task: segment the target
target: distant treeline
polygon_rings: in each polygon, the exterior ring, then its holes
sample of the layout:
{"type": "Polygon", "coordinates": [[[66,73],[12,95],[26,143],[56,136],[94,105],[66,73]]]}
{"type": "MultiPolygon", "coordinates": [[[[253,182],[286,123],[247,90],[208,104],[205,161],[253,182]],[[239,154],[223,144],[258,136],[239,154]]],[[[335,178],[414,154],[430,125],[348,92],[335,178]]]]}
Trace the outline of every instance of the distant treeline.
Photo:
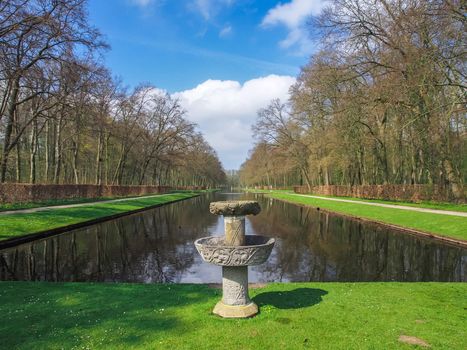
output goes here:
{"type": "Polygon", "coordinates": [[[0,0],[0,182],[54,183],[131,185],[212,186],[225,182],[225,174],[215,152],[196,129],[195,125],[186,119],[184,111],[176,100],[152,86],[142,85],[129,92],[123,88],[102,63],[101,57],[107,46],[98,30],[88,23],[87,0],[0,0]]]}
{"type": "Polygon", "coordinates": [[[303,184],[309,188],[319,185],[424,184],[440,186],[447,189],[458,199],[464,196],[463,184],[467,179],[467,165],[466,70],[466,2],[456,0],[430,1],[408,0],[398,1],[332,0],[319,17],[310,19],[310,27],[313,35],[320,38],[320,50],[312,55],[308,64],[303,67],[295,85],[291,89],[291,99],[285,102],[276,100],[260,111],[253,129],[257,142],[248,159],[242,166],[240,177],[244,185],[263,185],[286,186],[303,184]]]}

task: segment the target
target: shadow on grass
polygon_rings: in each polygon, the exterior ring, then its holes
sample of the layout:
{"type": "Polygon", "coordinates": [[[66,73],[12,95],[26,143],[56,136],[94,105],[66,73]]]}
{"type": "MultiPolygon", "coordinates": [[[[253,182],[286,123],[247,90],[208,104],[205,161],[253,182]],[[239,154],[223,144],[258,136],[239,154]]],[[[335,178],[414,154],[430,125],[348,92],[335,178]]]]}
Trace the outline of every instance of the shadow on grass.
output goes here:
{"type": "Polygon", "coordinates": [[[204,310],[203,304],[215,297],[216,293],[205,286],[189,285],[88,284],[72,283],[16,283],[1,282],[0,287],[1,302],[0,313],[5,316],[0,327],[0,343],[5,349],[62,348],[110,348],[115,347],[126,348],[148,343],[165,334],[181,334],[192,329],[193,325],[179,318],[179,309],[191,310],[193,306],[201,304],[199,313],[204,310]]]}
{"type": "Polygon", "coordinates": [[[282,291],[266,292],[259,294],[252,299],[252,300],[260,306],[270,305],[279,309],[296,309],[313,306],[321,302],[324,295],[328,294],[326,290],[311,288],[299,288],[289,291],[282,291]]]}

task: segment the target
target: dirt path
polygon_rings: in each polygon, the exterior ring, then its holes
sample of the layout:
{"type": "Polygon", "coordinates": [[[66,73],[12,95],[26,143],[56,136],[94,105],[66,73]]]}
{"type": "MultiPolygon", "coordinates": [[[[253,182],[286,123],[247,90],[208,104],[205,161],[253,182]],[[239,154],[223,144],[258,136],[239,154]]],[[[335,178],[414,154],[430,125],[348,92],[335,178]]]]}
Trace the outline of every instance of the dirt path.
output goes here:
{"type": "Polygon", "coordinates": [[[351,200],[345,199],[324,197],[311,195],[295,194],[291,195],[313,198],[324,200],[357,204],[367,205],[388,208],[406,210],[410,211],[430,213],[435,214],[455,216],[463,217],[467,217],[467,212],[463,212],[443,210],[424,208],[415,207],[400,205],[396,205],[379,203],[360,201],[351,200]]]}
{"type": "Polygon", "coordinates": [[[78,207],[89,206],[99,204],[112,203],[124,201],[138,200],[140,199],[151,198],[161,196],[161,193],[156,195],[146,196],[140,197],[122,198],[118,199],[92,202],[81,203],[65,205],[50,206],[34,208],[4,211],[0,211],[0,216],[4,215],[17,214],[25,214],[56,209],[62,209],[78,207]]]}

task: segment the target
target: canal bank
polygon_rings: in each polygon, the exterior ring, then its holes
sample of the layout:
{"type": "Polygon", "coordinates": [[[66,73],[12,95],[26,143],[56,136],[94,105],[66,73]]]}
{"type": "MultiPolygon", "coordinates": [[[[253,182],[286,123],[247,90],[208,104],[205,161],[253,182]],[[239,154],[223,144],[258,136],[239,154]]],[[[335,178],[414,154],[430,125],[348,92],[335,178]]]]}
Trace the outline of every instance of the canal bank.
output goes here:
{"type": "Polygon", "coordinates": [[[102,202],[68,205],[57,208],[53,207],[22,210],[6,213],[0,213],[0,249],[5,248],[32,241],[37,239],[49,237],[57,234],[84,227],[136,213],[170,203],[184,200],[198,196],[201,192],[181,192],[143,197],[124,199],[119,199],[102,202]]]}
{"type": "Polygon", "coordinates": [[[464,212],[460,212],[458,217],[450,214],[444,214],[440,209],[437,213],[421,211],[408,210],[394,206],[388,207],[383,207],[378,203],[361,203],[344,199],[340,201],[333,198],[321,198],[285,192],[271,192],[263,194],[268,197],[298,205],[309,207],[342,215],[355,219],[373,222],[386,225],[394,229],[429,238],[433,238],[462,246],[467,247],[467,219],[464,212]]]}

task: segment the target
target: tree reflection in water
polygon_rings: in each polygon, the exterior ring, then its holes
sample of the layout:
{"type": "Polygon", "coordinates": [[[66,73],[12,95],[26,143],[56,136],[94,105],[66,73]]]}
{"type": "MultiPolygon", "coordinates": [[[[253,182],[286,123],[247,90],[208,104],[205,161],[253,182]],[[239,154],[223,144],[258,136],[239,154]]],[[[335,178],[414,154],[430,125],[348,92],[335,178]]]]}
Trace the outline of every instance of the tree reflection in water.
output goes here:
{"type": "MultiPolygon", "coordinates": [[[[210,201],[240,198],[234,195],[212,194],[154,209],[35,242],[8,249],[0,252],[0,280],[94,281],[144,282],[149,283],[198,281],[199,282],[218,282],[218,267],[203,263],[196,252],[193,243],[197,238],[221,233],[222,219],[209,213],[208,206],[210,201]]],[[[437,242],[399,233],[380,226],[361,222],[257,196],[247,195],[249,199],[255,198],[260,201],[263,211],[257,217],[248,217],[248,234],[262,234],[279,238],[268,263],[250,269],[251,282],[285,281],[466,281],[467,250],[437,242]]]]}
{"type": "Polygon", "coordinates": [[[179,282],[186,271],[193,263],[196,252],[192,242],[203,233],[208,235],[205,229],[217,221],[217,217],[209,215],[197,217],[201,207],[207,210],[209,200],[205,197],[198,197],[186,202],[181,202],[93,226],[3,251],[0,255],[0,279],[5,280],[87,281],[165,282],[179,282]]]}
{"type": "Polygon", "coordinates": [[[309,208],[299,207],[275,200],[263,202],[263,217],[251,217],[251,225],[256,232],[279,238],[275,251],[275,256],[265,264],[254,268],[258,272],[264,275],[266,280],[277,281],[467,281],[466,273],[467,267],[467,250],[451,246],[427,239],[404,234],[382,226],[350,219],[309,208]]]}

